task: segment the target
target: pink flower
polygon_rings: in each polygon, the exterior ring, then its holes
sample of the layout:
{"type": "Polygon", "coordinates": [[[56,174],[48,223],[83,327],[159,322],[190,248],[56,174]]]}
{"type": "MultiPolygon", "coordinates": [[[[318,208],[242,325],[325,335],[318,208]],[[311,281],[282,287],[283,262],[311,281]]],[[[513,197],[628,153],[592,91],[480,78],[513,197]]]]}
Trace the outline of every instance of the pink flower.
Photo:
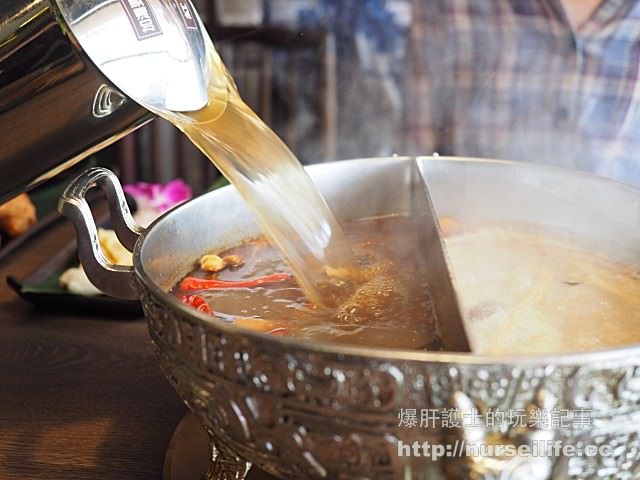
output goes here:
{"type": "Polygon", "coordinates": [[[177,205],[191,199],[192,195],[191,188],[181,180],[177,179],[171,181],[165,185],[140,182],[135,184],[123,186],[124,191],[133,196],[137,203],[139,209],[151,209],[157,211],[160,215],[177,205]]]}

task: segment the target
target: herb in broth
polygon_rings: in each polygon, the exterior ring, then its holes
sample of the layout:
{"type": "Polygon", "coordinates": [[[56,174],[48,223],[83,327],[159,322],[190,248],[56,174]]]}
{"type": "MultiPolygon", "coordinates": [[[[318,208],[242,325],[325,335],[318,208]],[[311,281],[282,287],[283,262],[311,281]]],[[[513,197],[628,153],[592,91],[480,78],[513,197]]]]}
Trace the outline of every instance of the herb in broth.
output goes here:
{"type": "MultiPolygon", "coordinates": [[[[216,254],[205,255],[200,259],[199,267],[184,278],[175,288],[173,294],[202,311],[201,298],[211,309],[211,314],[228,320],[241,327],[275,335],[284,335],[309,339],[367,346],[412,349],[440,349],[440,342],[434,331],[434,312],[428,293],[425,271],[415,244],[411,239],[415,230],[415,220],[396,216],[355,221],[344,225],[345,233],[354,250],[361,274],[360,283],[346,301],[335,308],[323,308],[309,301],[291,273],[279,250],[263,237],[246,241],[216,254]]],[[[339,289],[346,285],[353,286],[348,274],[333,272],[333,283],[330,288],[339,289]]]]}

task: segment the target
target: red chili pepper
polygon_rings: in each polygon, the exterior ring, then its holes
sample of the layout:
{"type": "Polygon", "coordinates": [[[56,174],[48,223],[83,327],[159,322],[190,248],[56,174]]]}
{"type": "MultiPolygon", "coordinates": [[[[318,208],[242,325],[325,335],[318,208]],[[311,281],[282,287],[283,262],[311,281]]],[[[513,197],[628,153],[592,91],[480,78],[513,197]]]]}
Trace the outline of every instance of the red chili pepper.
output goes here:
{"type": "Polygon", "coordinates": [[[181,281],[180,288],[187,291],[213,289],[242,288],[249,288],[261,286],[266,284],[282,282],[291,280],[292,276],[287,274],[274,274],[247,281],[228,281],[204,279],[192,277],[187,277],[181,281]]]}
{"type": "Polygon", "coordinates": [[[196,295],[186,295],[179,298],[182,302],[202,312],[213,315],[214,313],[212,309],[205,299],[200,296],[196,295]]]}

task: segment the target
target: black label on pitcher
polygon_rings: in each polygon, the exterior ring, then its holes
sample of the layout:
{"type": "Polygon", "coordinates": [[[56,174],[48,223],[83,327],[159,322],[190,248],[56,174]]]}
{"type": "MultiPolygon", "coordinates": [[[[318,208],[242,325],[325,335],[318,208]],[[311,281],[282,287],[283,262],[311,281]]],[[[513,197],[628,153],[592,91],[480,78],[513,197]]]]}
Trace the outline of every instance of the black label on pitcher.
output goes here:
{"type": "Polygon", "coordinates": [[[142,40],[162,34],[162,31],[155,15],[147,0],[120,0],[121,3],[129,19],[138,40],[142,40]]]}
{"type": "Polygon", "coordinates": [[[196,20],[194,15],[193,10],[189,4],[189,0],[174,0],[174,4],[175,4],[179,12],[185,26],[187,30],[198,30],[196,20]]]}

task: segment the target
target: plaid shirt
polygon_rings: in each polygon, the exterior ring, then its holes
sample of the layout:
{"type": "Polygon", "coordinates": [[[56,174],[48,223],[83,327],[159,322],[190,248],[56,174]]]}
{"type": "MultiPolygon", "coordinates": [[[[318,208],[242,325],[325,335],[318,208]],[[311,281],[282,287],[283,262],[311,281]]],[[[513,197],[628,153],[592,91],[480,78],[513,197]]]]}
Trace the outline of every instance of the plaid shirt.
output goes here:
{"type": "Polygon", "coordinates": [[[605,0],[588,20],[576,31],[572,30],[559,0],[414,0],[415,22],[411,33],[407,82],[406,121],[407,149],[414,154],[432,152],[522,160],[575,167],[631,183],[640,183],[640,2],[633,0],[605,0]]]}

